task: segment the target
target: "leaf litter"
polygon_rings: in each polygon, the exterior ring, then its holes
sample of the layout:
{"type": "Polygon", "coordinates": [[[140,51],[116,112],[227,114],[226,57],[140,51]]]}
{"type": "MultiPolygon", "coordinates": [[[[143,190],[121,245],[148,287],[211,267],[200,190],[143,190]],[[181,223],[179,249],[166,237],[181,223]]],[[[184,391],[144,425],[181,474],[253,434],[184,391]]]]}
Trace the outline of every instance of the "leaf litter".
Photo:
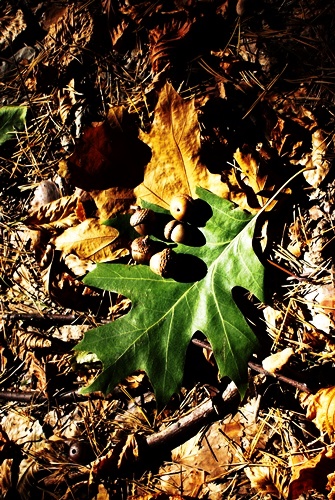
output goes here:
{"type": "MultiPolygon", "coordinates": [[[[2,106],[28,112],[9,127],[11,139],[1,143],[1,290],[2,324],[0,359],[3,408],[1,412],[1,487],[4,496],[54,498],[188,498],[250,498],[251,487],[255,498],[332,498],[334,494],[333,461],[333,257],[333,83],[331,74],[333,46],[333,6],[328,2],[312,2],[306,7],[297,2],[180,2],[114,2],[105,1],[64,6],[27,1],[19,10],[5,1],[1,43],[2,106]],[[235,202],[248,221],[267,204],[267,222],[260,233],[248,234],[247,242],[264,241],[261,268],[266,282],[254,289],[243,274],[241,283],[235,278],[240,264],[235,251],[215,274],[208,246],[173,246],[181,256],[202,258],[220,289],[215,295],[201,293],[200,307],[192,303],[194,313],[178,326],[184,343],[179,372],[172,373],[175,382],[165,392],[160,381],[167,365],[154,356],[126,366],[107,380],[109,394],[80,395],[80,389],[94,385],[104,373],[106,357],[113,346],[101,346],[102,358],[83,352],[81,358],[73,357],[73,349],[84,344],[94,331],[112,331],[135,314],[141,328],[148,319],[137,288],[109,285],[93,289],[81,279],[97,265],[87,280],[100,269],[117,269],[148,275],[148,266],[134,265],[129,254],[130,242],[136,236],[127,229],[130,206],[145,200],[167,208],[172,195],[181,192],[203,197],[206,189],[218,195],[221,204],[235,202]],[[223,359],[217,321],[207,331],[202,322],[192,323],[196,310],[230,311],[213,305],[223,284],[233,320],[251,340],[234,370],[223,359]],[[244,286],[262,300],[262,285],[267,293],[267,305],[243,296],[230,295],[232,287],[244,286]],[[249,366],[244,401],[223,375],[230,375],[242,388],[241,373],[249,366]],[[163,407],[158,414],[152,384],[163,407]],[[37,184],[51,193],[32,193],[37,184]],[[293,178],[304,167],[313,167],[293,178]],[[182,435],[175,432],[181,421],[182,435]]],[[[155,277],[155,282],[188,288],[189,283],[155,277]]],[[[215,215],[199,231],[208,237],[215,215]]],[[[249,244],[247,255],[257,259],[249,244]]],[[[198,285],[208,278],[199,276],[198,285]]]]}

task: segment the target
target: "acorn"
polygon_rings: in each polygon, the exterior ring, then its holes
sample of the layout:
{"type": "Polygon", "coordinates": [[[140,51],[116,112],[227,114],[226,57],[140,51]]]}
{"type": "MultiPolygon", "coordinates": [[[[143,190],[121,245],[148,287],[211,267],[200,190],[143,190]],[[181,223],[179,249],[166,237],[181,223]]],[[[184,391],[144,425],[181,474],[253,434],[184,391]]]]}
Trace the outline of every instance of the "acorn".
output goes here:
{"type": "Polygon", "coordinates": [[[172,241],[176,243],[186,243],[188,235],[188,229],[187,225],[181,222],[174,219],[169,222],[166,225],[164,229],[164,237],[167,239],[172,241]]]}
{"type": "Polygon", "coordinates": [[[131,216],[129,221],[131,226],[140,234],[144,236],[152,233],[156,220],[156,215],[153,210],[139,207],[136,207],[135,212],[131,216]]]}
{"type": "Polygon", "coordinates": [[[149,263],[151,269],[154,273],[166,278],[172,277],[173,272],[176,264],[176,260],[177,254],[169,247],[168,247],[152,256],[149,263]]]}
{"type": "Polygon", "coordinates": [[[80,464],[85,465],[91,462],[95,457],[91,446],[88,441],[80,440],[74,440],[69,442],[68,441],[69,446],[68,455],[69,458],[72,462],[80,464]]]}
{"type": "Polygon", "coordinates": [[[176,220],[181,221],[187,221],[191,219],[194,213],[194,199],[190,196],[186,194],[178,194],[171,199],[170,206],[170,213],[176,220]]]}
{"type": "Polygon", "coordinates": [[[145,264],[149,263],[151,257],[156,253],[157,249],[157,245],[154,241],[150,240],[149,236],[145,236],[143,237],[139,237],[133,240],[131,244],[131,254],[134,261],[139,264],[145,264]]]}

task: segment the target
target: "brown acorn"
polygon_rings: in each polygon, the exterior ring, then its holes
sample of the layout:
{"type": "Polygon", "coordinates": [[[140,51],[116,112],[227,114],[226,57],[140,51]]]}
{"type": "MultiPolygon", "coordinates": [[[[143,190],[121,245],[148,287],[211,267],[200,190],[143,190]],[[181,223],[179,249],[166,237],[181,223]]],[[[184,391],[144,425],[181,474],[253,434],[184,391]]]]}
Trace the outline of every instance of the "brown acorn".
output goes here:
{"type": "Polygon", "coordinates": [[[150,268],[154,273],[166,278],[172,277],[173,273],[176,263],[176,253],[169,247],[153,255],[150,260],[150,268]]]}
{"type": "Polygon", "coordinates": [[[172,241],[176,243],[186,243],[188,235],[188,229],[187,225],[181,222],[174,219],[167,223],[164,229],[164,237],[167,239],[172,241]]]}
{"type": "Polygon", "coordinates": [[[156,215],[153,210],[139,207],[136,207],[135,212],[131,216],[129,221],[131,226],[140,234],[144,236],[152,233],[156,220],[156,215]]]}
{"type": "Polygon", "coordinates": [[[178,194],[171,199],[170,206],[170,213],[176,220],[181,221],[187,221],[191,219],[193,215],[194,209],[194,201],[192,197],[186,194],[178,194]]]}
{"type": "Polygon", "coordinates": [[[131,244],[131,251],[132,257],[135,262],[139,264],[145,264],[149,263],[150,259],[157,251],[157,245],[154,241],[150,240],[149,236],[143,236],[145,237],[140,237],[133,240],[131,244]]]}
{"type": "Polygon", "coordinates": [[[72,462],[80,464],[85,465],[91,462],[95,457],[91,446],[89,442],[82,440],[72,440],[74,441],[68,442],[69,446],[68,455],[69,458],[72,462]]]}

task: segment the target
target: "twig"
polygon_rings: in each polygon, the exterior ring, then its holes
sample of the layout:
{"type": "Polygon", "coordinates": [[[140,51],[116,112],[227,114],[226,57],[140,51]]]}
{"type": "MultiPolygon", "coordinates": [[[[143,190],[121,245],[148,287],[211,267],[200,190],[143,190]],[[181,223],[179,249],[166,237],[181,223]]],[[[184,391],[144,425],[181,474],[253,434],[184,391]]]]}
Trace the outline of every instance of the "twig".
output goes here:
{"type": "Polygon", "coordinates": [[[211,399],[207,400],[192,411],[167,428],[154,434],[147,436],[140,434],[136,436],[136,446],[134,446],[133,440],[126,436],[118,442],[114,448],[104,457],[93,464],[92,473],[100,477],[106,474],[113,476],[133,476],[134,472],[141,474],[152,465],[156,467],[160,463],[165,460],[172,450],[189,439],[194,436],[204,427],[220,419],[224,418],[228,415],[236,413],[240,402],[240,395],[234,383],[230,383],[223,394],[211,399]]]}
{"type": "Polygon", "coordinates": [[[159,449],[167,449],[171,450],[194,436],[203,427],[220,419],[224,418],[228,415],[236,413],[240,400],[240,395],[236,385],[231,382],[223,394],[208,400],[196,408],[186,416],[182,417],[176,422],[163,430],[147,437],[146,442],[150,452],[155,452],[159,449]]]}
{"type": "MultiPolygon", "coordinates": [[[[53,314],[31,313],[5,313],[0,316],[0,320],[18,321],[22,320],[27,321],[34,322],[32,323],[39,322],[50,322],[60,324],[72,324],[75,320],[77,324],[79,319],[80,322],[80,319],[73,314],[53,314]]],[[[85,318],[83,316],[83,321],[85,318]]]]}
{"type": "MultiPolygon", "coordinates": [[[[265,374],[266,376],[270,376],[286,383],[300,390],[309,394],[313,392],[307,385],[284,375],[279,372],[272,373],[267,371],[260,365],[256,363],[249,361],[248,366],[255,371],[259,373],[265,374]]],[[[207,341],[198,340],[193,338],[192,343],[198,346],[206,349],[207,351],[212,352],[212,349],[210,345],[207,341]]]]}
{"type": "Polygon", "coordinates": [[[38,391],[0,391],[0,400],[12,401],[28,403],[34,402],[36,404],[44,404],[49,403],[53,400],[59,404],[71,403],[72,402],[87,401],[88,399],[95,400],[100,400],[115,399],[116,396],[113,393],[105,397],[101,394],[97,393],[93,393],[88,396],[81,395],[76,391],[71,391],[64,393],[56,394],[50,397],[44,396],[38,391]]]}
{"type": "MultiPolygon", "coordinates": [[[[34,402],[36,404],[43,404],[51,401],[49,398],[40,394],[40,392],[36,391],[17,391],[19,392],[11,391],[0,391],[0,400],[12,401],[28,403],[34,402]]],[[[59,403],[64,403],[77,401],[79,399],[87,399],[80,395],[75,391],[70,392],[53,398],[59,403]]]]}
{"type": "Polygon", "coordinates": [[[281,374],[278,372],[272,373],[265,370],[264,369],[261,365],[249,361],[248,366],[259,373],[266,374],[264,375],[273,377],[290,385],[301,391],[305,392],[312,395],[313,391],[304,383],[298,382],[298,381],[286,376],[281,374]]]}

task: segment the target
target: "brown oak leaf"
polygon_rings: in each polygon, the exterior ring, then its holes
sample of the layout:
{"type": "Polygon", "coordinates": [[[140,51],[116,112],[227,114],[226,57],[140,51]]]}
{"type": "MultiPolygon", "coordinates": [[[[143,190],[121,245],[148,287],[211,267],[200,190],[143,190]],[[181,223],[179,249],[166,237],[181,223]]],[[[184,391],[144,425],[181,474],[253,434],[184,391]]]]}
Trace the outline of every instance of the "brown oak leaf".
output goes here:
{"type": "Polygon", "coordinates": [[[92,124],[84,131],[73,153],[66,162],[62,161],[60,165],[60,175],[67,178],[72,184],[86,191],[103,190],[113,187],[132,189],[143,180],[143,169],[150,159],[150,149],[137,137],[138,133],[128,112],[122,106],[110,109],[107,121],[92,124]]]}

